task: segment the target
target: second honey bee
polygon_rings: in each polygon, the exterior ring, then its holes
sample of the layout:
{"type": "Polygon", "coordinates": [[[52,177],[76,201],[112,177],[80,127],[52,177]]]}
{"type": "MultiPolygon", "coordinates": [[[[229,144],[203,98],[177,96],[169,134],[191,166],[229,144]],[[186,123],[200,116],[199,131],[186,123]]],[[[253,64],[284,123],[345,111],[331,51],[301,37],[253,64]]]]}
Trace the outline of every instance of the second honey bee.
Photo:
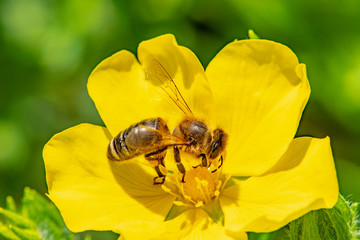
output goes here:
{"type": "Polygon", "coordinates": [[[149,80],[158,80],[162,84],[161,87],[177,106],[186,116],[174,130],[171,134],[165,121],[160,117],[143,120],[130,126],[126,129],[122,131],[110,141],[107,154],[109,159],[115,161],[122,161],[130,159],[143,154],[145,158],[154,166],[158,176],[154,178],[154,184],[162,184],[165,180],[167,173],[164,161],[168,147],[173,147],[174,157],[178,170],[182,175],[182,181],[184,181],[186,171],[181,159],[181,151],[189,153],[200,159],[200,164],[194,167],[204,167],[208,168],[215,160],[219,160],[220,164],[217,163],[215,171],[222,166],[223,160],[221,154],[225,148],[227,140],[227,135],[223,130],[218,128],[212,131],[207,126],[204,122],[194,117],[191,110],[180,93],[174,81],[158,61],[154,60],[147,70],[147,76],[149,80]]]}

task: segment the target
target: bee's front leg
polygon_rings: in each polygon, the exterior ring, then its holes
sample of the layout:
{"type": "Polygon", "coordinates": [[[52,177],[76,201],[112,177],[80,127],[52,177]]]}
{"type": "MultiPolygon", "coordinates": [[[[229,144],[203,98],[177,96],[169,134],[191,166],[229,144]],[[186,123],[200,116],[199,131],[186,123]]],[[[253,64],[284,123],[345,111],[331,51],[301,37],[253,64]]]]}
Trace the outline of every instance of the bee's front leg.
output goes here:
{"type": "Polygon", "coordinates": [[[204,167],[209,167],[211,163],[209,161],[205,154],[200,154],[201,160],[201,165],[204,167]]]}
{"type": "Polygon", "coordinates": [[[215,172],[222,167],[223,163],[223,156],[221,155],[218,161],[219,161],[218,164],[218,166],[213,170],[210,172],[213,173],[215,172]]]}
{"type": "Polygon", "coordinates": [[[181,162],[180,152],[178,146],[175,145],[173,148],[174,152],[174,158],[177,165],[177,167],[179,171],[182,175],[182,180],[181,180],[184,184],[185,180],[184,182],[185,174],[185,168],[184,166],[181,162]]]}

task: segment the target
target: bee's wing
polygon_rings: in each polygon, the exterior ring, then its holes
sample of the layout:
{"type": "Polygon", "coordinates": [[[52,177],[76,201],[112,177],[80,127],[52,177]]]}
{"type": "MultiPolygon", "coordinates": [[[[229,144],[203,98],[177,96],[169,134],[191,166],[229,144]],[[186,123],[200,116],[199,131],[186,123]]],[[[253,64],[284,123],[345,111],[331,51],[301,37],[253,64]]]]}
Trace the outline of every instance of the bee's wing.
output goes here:
{"type": "MultiPolygon", "coordinates": [[[[157,147],[161,147],[177,145],[188,145],[189,143],[189,142],[182,138],[172,134],[161,131],[148,127],[144,125],[141,125],[141,127],[147,129],[145,130],[150,131],[156,133],[156,134],[161,136],[161,141],[156,144],[160,146],[154,146],[157,147]]],[[[154,147],[153,145],[152,147],[154,147]]]]}
{"type": "Polygon", "coordinates": [[[158,82],[159,82],[161,87],[170,98],[186,116],[193,116],[193,114],[190,108],[184,99],[178,88],[172,78],[162,65],[156,60],[155,59],[151,59],[149,64],[145,71],[146,71],[147,76],[148,80],[152,81],[154,80],[158,82]]]}

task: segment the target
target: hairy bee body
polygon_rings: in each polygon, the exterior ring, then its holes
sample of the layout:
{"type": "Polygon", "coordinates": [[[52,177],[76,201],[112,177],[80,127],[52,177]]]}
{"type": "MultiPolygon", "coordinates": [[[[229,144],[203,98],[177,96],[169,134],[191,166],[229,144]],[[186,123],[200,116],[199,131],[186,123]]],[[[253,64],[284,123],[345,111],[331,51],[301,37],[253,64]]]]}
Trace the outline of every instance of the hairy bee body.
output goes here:
{"type": "MultiPolygon", "coordinates": [[[[186,139],[189,144],[182,146],[174,146],[175,161],[180,163],[180,154],[179,149],[185,152],[190,153],[201,159],[201,165],[204,167],[208,167],[212,164],[213,160],[217,158],[224,149],[226,145],[227,137],[223,130],[218,128],[211,132],[205,123],[199,120],[195,119],[185,119],[180,123],[178,127],[174,129],[173,134],[180,137],[186,139]]],[[[180,173],[182,171],[179,169],[180,173]]]]}
{"type": "MultiPolygon", "coordinates": [[[[161,118],[151,118],[132,125],[126,129],[122,131],[110,141],[107,154],[109,159],[115,161],[122,161],[130,159],[140,155],[144,154],[145,159],[149,161],[154,167],[158,175],[154,180],[154,184],[162,184],[165,180],[167,172],[164,161],[166,155],[166,151],[169,146],[173,146],[175,162],[179,171],[183,176],[182,182],[184,180],[185,172],[185,168],[181,161],[180,150],[192,154],[196,157],[201,159],[201,164],[197,166],[209,167],[212,163],[214,159],[218,157],[225,147],[227,136],[221,129],[215,129],[212,133],[209,129],[206,124],[199,120],[195,119],[185,119],[174,130],[172,135],[165,121],[161,118]]],[[[221,164],[217,167],[221,167],[222,161],[221,156],[221,164]]]]}
{"type": "Polygon", "coordinates": [[[112,139],[108,147],[108,157],[110,160],[119,161],[127,160],[133,158],[142,154],[147,154],[161,149],[166,150],[167,142],[165,144],[164,134],[170,134],[168,127],[164,120],[160,118],[150,118],[152,119],[147,119],[132,125],[126,129],[120,132],[116,137],[112,139]]]}
{"type": "Polygon", "coordinates": [[[180,147],[183,151],[194,154],[198,156],[203,153],[206,153],[212,139],[211,133],[207,126],[202,122],[198,120],[194,119],[186,119],[181,122],[178,127],[174,129],[173,134],[188,140],[190,144],[180,147]]]}

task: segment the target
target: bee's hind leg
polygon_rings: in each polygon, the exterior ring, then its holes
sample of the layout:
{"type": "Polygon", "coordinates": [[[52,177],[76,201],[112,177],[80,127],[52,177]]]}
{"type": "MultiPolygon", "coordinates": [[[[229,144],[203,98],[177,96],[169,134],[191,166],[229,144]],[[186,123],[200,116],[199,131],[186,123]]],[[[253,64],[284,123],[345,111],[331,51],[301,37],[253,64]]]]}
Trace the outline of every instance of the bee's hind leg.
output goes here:
{"type": "Polygon", "coordinates": [[[154,185],[161,184],[163,184],[165,182],[166,174],[164,174],[164,168],[166,171],[166,169],[162,164],[158,164],[160,165],[155,166],[155,169],[158,175],[159,176],[154,177],[153,181],[154,185]]]}
{"type": "Polygon", "coordinates": [[[149,161],[151,165],[153,165],[158,175],[158,176],[155,177],[153,181],[154,185],[163,184],[165,181],[166,176],[168,172],[165,166],[164,160],[166,155],[166,151],[167,147],[164,148],[160,149],[159,149],[153,152],[152,152],[145,154],[145,159],[149,161]]]}
{"type": "Polygon", "coordinates": [[[173,147],[174,153],[174,157],[178,170],[182,175],[182,180],[181,180],[184,184],[185,172],[186,172],[185,169],[184,165],[181,163],[180,152],[179,153],[179,149],[176,145],[173,147]]]}

